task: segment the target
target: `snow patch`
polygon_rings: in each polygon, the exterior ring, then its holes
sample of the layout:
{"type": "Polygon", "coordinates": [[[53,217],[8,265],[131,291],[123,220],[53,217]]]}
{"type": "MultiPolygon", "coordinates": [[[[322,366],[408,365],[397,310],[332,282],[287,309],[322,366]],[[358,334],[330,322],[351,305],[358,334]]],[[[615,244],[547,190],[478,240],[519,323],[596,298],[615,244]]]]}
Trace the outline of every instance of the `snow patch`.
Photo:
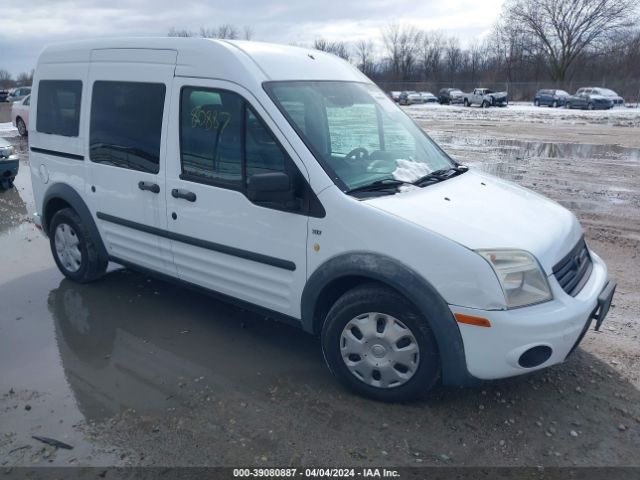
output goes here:
{"type": "Polygon", "coordinates": [[[432,171],[429,166],[423,163],[404,159],[395,160],[397,165],[392,175],[396,180],[407,182],[414,182],[420,178],[428,174],[432,171]]]}
{"type": "Polygon", "coordinates": [[[5,123],[0,123],[0,136],[9,137],[18,135],[18,133],[17,129],[13,126],[11,122],[7,122],[5,123]]]}

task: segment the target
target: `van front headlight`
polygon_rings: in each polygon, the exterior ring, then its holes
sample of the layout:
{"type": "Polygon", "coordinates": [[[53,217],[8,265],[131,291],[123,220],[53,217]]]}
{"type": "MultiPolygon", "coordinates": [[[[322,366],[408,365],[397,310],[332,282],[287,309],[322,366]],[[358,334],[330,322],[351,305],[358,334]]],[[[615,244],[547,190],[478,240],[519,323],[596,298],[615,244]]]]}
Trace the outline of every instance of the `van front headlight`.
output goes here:
{"type": "Polygon", "coordinates": [[[515,308],[552,300],[552,296],[546,276],[535,257],[526,251],[503,249],[483,249],[475,251],[480,255],[490,264],[496,274],[504,293],[507,308],[515,308]]]}

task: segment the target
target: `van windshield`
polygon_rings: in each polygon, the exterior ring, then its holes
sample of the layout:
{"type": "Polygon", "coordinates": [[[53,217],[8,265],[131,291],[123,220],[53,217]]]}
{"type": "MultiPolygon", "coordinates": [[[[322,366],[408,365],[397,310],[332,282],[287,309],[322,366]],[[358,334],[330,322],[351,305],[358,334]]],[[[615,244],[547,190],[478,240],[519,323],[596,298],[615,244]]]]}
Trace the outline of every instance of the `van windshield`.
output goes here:
{"type": "Polygon", "coordinates": [[[388,179],[402,182],[413,183],[431,172],[449,169],[457,165],[415,123],[380,90],[373,85],[354,82],[324,81],[265,82],[265,89],[275,103],[339,187],[346,191],[388,179]]]}

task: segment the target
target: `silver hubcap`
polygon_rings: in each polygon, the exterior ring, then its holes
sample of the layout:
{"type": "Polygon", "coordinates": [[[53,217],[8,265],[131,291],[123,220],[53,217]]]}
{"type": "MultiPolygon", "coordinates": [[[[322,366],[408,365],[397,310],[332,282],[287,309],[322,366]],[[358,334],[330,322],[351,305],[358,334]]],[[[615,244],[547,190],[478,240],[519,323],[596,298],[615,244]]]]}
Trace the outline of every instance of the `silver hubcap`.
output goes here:
{"type": "Polygon", "coordinates": [[[72,227],[64,223],[62,223],[57,226],[54,236],[55,249],[60,262],[69,272],[75,272],[80,269],[82,257],[79,247],[79,239],[72,227]]]}
{"type": "Polygon", "coordinates": [[[340,347],[343,360],[351,373],[360,380],[369,385],[380,388],[392,388],[397,387],[405,383],[413,377],[419,365],[419,346],[411,330],[398,320],[390,315],[374,312],[370,312],[358,316],[347,323],[342,332],[340,342],[340,347]]]}

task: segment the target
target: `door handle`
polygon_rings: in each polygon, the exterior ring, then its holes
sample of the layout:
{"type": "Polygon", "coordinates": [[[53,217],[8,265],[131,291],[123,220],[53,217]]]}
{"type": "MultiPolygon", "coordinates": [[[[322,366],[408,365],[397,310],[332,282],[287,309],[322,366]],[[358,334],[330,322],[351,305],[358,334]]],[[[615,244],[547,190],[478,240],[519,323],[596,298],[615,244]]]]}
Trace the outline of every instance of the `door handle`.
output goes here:
{"type": "Polygon", "coordinates": [[[157,184],[150,182],[145,181],[142,181],[138,182],[138,189],[145,191],[143,190],[149,191],[156,194],[160,192],[160,188],[157,184]]]}
{"type": "Polygon", "coordinates": [[[171,193],[174,198],[181,198],[186,200],[190,202],[195,202],[197,197],[196,198],[196,194],[190,191],[182,189],[172,189],[171,193]]]}

